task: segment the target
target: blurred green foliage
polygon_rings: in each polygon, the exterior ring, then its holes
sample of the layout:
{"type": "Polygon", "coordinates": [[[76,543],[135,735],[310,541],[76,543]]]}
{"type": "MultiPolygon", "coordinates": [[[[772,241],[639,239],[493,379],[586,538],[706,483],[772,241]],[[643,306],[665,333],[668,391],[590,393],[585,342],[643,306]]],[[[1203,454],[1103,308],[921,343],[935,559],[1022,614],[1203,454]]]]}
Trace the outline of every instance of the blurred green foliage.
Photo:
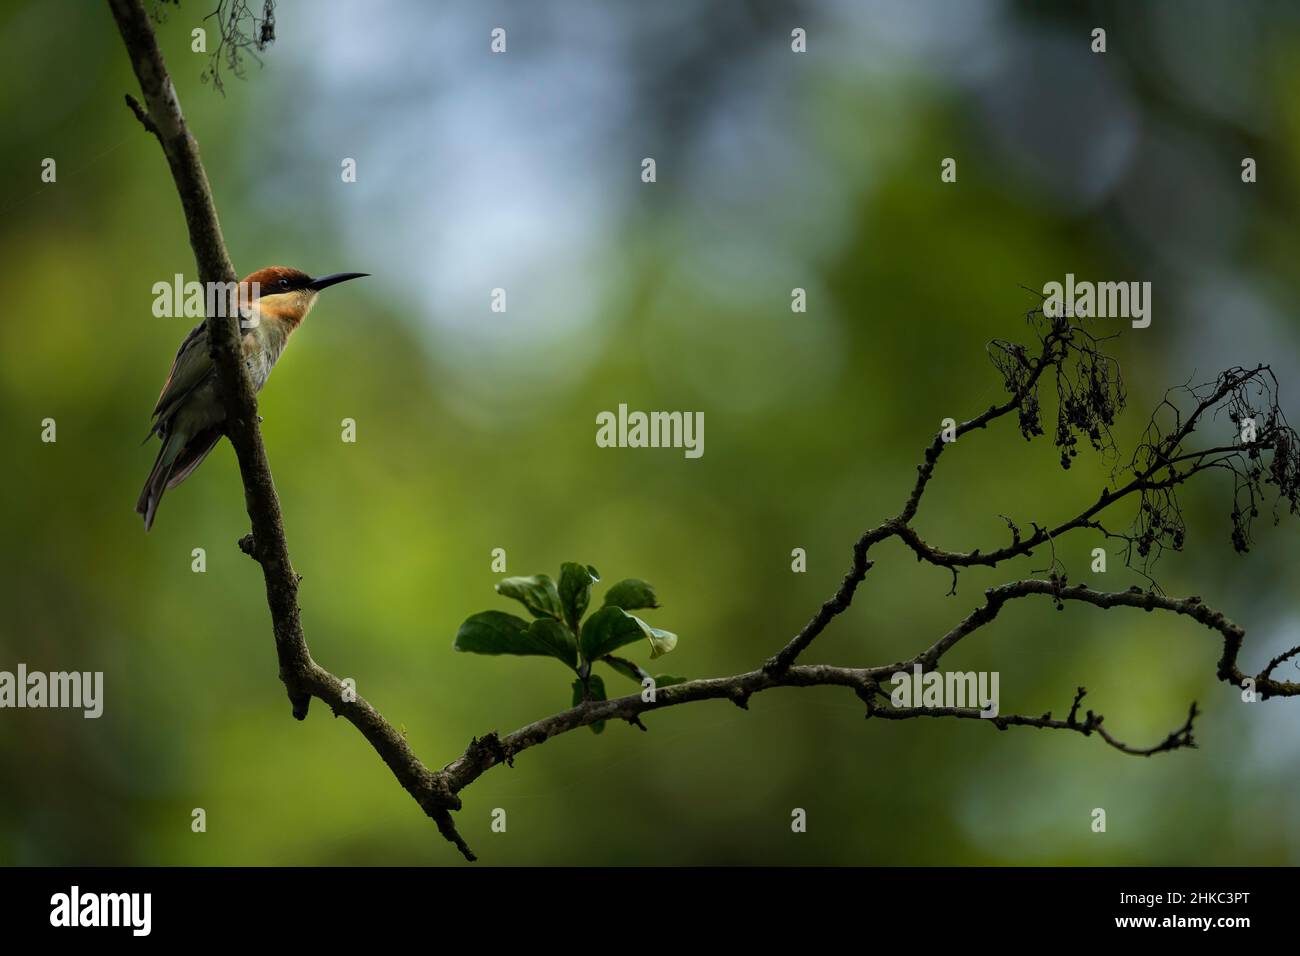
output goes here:
{"type": "MultiPolygon", "coordinates": [[[[455,633],[494,580],[492,549],[505,548],[510,574],[582,554],[600,567],[636,569],[672,598],[676,672],[703,677],[752,669],[789,639],[839,583],[860,530],[897,511],[940,419],[973,415],[1001,396],[983,343],[1020,335],[1033,288],[1065,274],[1159,277],[1153,327],[1114,342],[1131,394],[1116,436],[1126,448],[1168,385],[1211,377],[1233,350],[1295,372],[1297,229],[1297,31],[1288,20],[1219,70],[1249,70],[1263,87],[1250,121],[1233,125],[1171,81],[1136,71],[1154,36],[1202,42],[1194,21],[1112,16],[1111,66],[1142,110],[1141,137],[1176,123],[1201,150],[1176,151],[1152,186],[1123,187],[1092,204],[1055,203],[994,139],[964,80],[940,75],[940,57],[912,59],[874,80],[875,47],[819,58],[814,4],[808,59],[761,75],[780,91],[747,101],[753,65],[721,40],[714,55],[741,80],[708,87],[685,65],[675,84],[628,93],[647,115],[657,102],[764,119],[775,101],[799,103],[779,139],[802,142],[813,160],[782,175],[764,200],[671,185],[690,170],[680,114],[661,119],[660,192],[646,193],[633,172],[601,209],[599,253],[566,281],[590,294],[576,321],[524,339],[494,333],[485,289],[471,329],[426,295],[426,263],[455,249],[410,243],[409,259],[375,261],[371,239],[402,223],[412,195],[376,174],[363,194],[337,189],[339,160],[374,124],[435,128],[423,104],[466,96],[491,67],[482,56],[457,79],[422,80],[430,58],[388,57],[373,69],[378,99],[321,103],[320,70],[345,70],[347,56],[324,56],[310,22],[331,14],[284,0],[266,65],[214,95],[188,40],[206,5],[185,1],[159,30],[185,111],[200,141],[232,254],[242,273],[275,262],[319,272],[362,268],[378,278],[322,296],[261,396],[263,427],[301,587],[302,618],[314,657],[373,701],[431,767],[453,760],[476,734],[514,729],[567,703],[535,661],[509,656],[488,663],[452,652],[455,633]],[[595,447],[595,415],[619,404],[705,411],[711,432],[707,455],[595,447]],[[1197,220],[1205,195],[1180,164],[1209,150],[1226,185],[1213,218],[1197,220]],[[1247,300],[1173,294],[1205,278],[1232,278],[1247,300]],[[1237,165],[1245,150],[1260,158],[1261,183],[1243,187],[1237,165]],[[939,183],[943,156],[959,156],[959,182],[939,183]],[[809,313],[790,313],[791,287],[809,289],[809,313]],[[358,422],[356,444],[339,441],[342,418],[358,422]],[[791,549],[806,549],[807,573],[791,573],[791,549]],[[771,256],[756,256],[741,238],[770,241],[771,256]],[[313,103],[316,125],[291,121],[313,103]]],[[[457,864],[459,860],[360,737],[321,709],[295,723],[279,682],[261,573],[234,545],[248,527],[233,456],[225,444],[165,503],[149,536],[131,508],[154,453],[138,441],[185,323],[151,316],[151,284],[194,267],[163,155],[121,103],[135,85],[106,9],[62,0],[4,6],[0,239],[7,317],[0,325],[0,423],[7,451],[0,487],[0,666],[105,671],[105,713],[0,711],[0,862],[31,864],[457,864]],[[58,184],[39,182],[42,158],[58,158],[58,184]],[[39,442],[44,418],[57,420],[58,443],[39,442]],[[207,810],[207,833],[190,832],[194,807],[207,810]],[[207,573],[190,571],[197,547],[207,549],[207,573]]],[[[1275,864],[1300,862],[1300,735],[1288,701],[1248,707],[1214,679],[1215,640],[1184,620],[1021,601],[952,655],[951,667],[999,670],[1005,712],[1065,711],[1079,683],[1112,732],[1135,744],[1161,738],[1200,700],[1199,749],[1136,760],[1080,737],[939,721],[863,722],[860,702],[835,688],[771,691],[744,712],[722,701],[646,715],[647,734],[618,723],[599,736],[567,733],[474,783],[456,823],[487,863],[1275,864]],[[1090,832],[1092,808],[1108,809],[1108,833],[1090,832]],[[808,810],[807,833],[790,832],[794,807],[808,810]],[[490,832],[495,807],[508,810],[507,833],[490,832]]],[[[1009,423],[965,437],[943,461],[917,521],[925,539],[959,550],[1005,542],[1004,520],[1055,522],[1096,498],[1110,467],[1087,451],[1064,473],[1049,442],[1026,443],[1009,423]]],[[[1210,480],[1188,492],[1189,548],[1157,569],[1167,593],[1197,593],[1247,627],[1247,667],[1296,639],[1294,522],[1267,529],[1244,560],[1228,546],[1229,488],[1210,480]]],[[[984,588],[1046,565],[1043,555],[951,580],[890,541],[848,611],[811,647],[806,659],[861,666],[908,657],[971,610],[984,588]]],[[[1086,35],[1090,16],[1005,7],[990,36],[1086,35]]],[[[452,125],[438,143],[464,168],[496,160],[491,136],[452,125]]],[[[1048,98],[1066,80],[1093,89],[1086,56],[1010,87],[1048,98]]],[[[583,13],[524,22],[512,34],[524,69],[528,40],[581,29],[583,13]]],[[[420,42],[485,44],[494,6],[420,42]]],[[[649,150],[635,123],[581,135],[626,150],[629,170],[649,150]]],[[[418,170],[435,160],[413,144],[408,153],[362,157],[362,176],[391,159],[418,170]]],[[[1058,553],[1080,581],[1096,541],[1080,536],[1058,553]]],[[[456,199],[445,177],[424,175],[424,191],[440,203],[456,199]]],[[[1101,586],[1143,583],[1114,558],[1101,586]]],[[[781,53],[787,19],[755,21],[781,53]]],[[[361,41],[384,23],[370,20],[333,42],[361,41]]],[[[1294,409],[1300,380],[1283,375],[1283,404],[1294,409]]],[[[671,61],[671,47],[645,42],[643,58],[671,61]]],[[[619,69],[596,63],[602,84],[618,87],[619,69]]],[[[517,238],[506,223],[492,241],[507,251],[517,238]]],[[[711,15],[749,23],[735,4],[711,15]]]]}

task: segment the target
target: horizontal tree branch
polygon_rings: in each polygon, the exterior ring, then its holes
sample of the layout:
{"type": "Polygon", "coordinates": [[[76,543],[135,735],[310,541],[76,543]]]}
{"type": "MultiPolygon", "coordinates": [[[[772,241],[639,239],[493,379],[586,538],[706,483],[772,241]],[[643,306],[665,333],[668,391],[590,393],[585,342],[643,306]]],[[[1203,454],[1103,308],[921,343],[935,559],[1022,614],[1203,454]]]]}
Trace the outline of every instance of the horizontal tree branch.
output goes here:
{"type": "Polygon", "coordinates": [[[1068,716],[1065,720],[1054,719],[1049,711],[1038,718],[1016,714],[987,717],[976,708],[964,707],[912,707],[886,708],[878,705],[869,709],[868,716],[894,720],[910,719],[927,717],[983,720],[1001,731],[1013,726],[1072,731],[1089,737],[1094,732],[1110,746],[1128,755],[1147,756],[1187,747],[1196,747],[1193,732],[1198,709],[1195,703],[1190,706],[1188,716],[1184,723],[1156,745],[1143,748],[1133,747],[1113,737],[1103,726],[1104,717],[1088,710],[1083,721],[1076,719],[1079,705],[1086,691],[1080,686],[1068,716]]]}

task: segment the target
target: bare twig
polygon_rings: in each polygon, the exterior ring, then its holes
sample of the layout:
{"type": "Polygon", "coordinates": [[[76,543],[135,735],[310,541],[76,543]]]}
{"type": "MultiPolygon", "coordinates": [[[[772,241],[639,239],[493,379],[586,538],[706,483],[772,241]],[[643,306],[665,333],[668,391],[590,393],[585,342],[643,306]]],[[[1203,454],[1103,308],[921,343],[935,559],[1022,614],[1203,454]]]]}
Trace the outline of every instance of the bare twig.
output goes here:
{"type": "Polygon", "coordinates": [[[244,77],[244,57],[249,56],[261,66],[261,55],[275,40],[274,0],[263,0],[261,15],[255,13],[247,0],[218,0],[216,9],[205,18],[205,22],[212,21],[218,34],[217,45],[211,55],[208,67],[200,78],[205,81],[210,81],[217,92],[224,94],[224,85],[221,75],[223,66],[238,78],[244,77]]]}

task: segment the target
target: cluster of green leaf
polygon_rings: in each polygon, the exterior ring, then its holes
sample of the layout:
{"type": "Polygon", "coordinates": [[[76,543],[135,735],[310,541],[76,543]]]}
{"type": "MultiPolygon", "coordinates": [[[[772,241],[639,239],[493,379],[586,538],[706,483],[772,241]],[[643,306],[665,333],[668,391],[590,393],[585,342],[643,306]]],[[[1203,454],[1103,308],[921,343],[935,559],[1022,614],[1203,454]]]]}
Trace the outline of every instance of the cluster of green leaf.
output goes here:
{"type": "MultiPolygon", "coordinates": [[[[572,685],[572,704],[607,700],[603,678],[591,668],[598,661],[646,688],[648,680],[657,688],[683,682],[686,678],[665,674],[653,676],[632,661],[612,654],[621,647],[643,640],[648,642],[652,661],[672,650],[677,644],[677,634],[654,627],[630,612],[660,607],[652,585],[635,577],[623,580],[607,589],[602,606],[583,620],[590,603],[592,585],[600,580],[598,572],[591,566],[568,561],[562,565],[558,585],[548,574],[505,578],[496,585],[497,593],[521,602],[534,619],[530,621],[503,611],[489,610],[470,616],[459,628],[454,645],[456,650],[484,654],[542,655],[557,658],[578,674],[572,685]]],[[[604,729],[604,721],[590,725],[597,734],[604,729]]]]}

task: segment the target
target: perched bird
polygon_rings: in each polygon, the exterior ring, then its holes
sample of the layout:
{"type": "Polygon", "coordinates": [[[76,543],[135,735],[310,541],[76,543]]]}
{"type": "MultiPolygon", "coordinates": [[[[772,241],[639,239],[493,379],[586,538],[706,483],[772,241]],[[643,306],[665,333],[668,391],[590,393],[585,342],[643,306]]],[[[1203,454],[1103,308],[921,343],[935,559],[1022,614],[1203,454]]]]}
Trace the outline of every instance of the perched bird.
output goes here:
{"type": "MultiPolygon", "coordinates": [[[[163,492],[177,486],[197,468],[223,434],[225,413],[219,397],[216,370],[210,358],[206,323],[201,323],[182,341],[152,415],[155,421],[146,441],[156,433],[163,443],[136,505],[136,511],[144,517],[146,531],[151,529],[163,492]]],[[[363,273],[340,273],[314,278],[298,270],[273,265],[250,274],[240,286],[249,298],[241,315],[242,353],[255,391],[262,389],[290,336],[310,310],[319,292],[332,285],[367,275],[363,273]]]]}

